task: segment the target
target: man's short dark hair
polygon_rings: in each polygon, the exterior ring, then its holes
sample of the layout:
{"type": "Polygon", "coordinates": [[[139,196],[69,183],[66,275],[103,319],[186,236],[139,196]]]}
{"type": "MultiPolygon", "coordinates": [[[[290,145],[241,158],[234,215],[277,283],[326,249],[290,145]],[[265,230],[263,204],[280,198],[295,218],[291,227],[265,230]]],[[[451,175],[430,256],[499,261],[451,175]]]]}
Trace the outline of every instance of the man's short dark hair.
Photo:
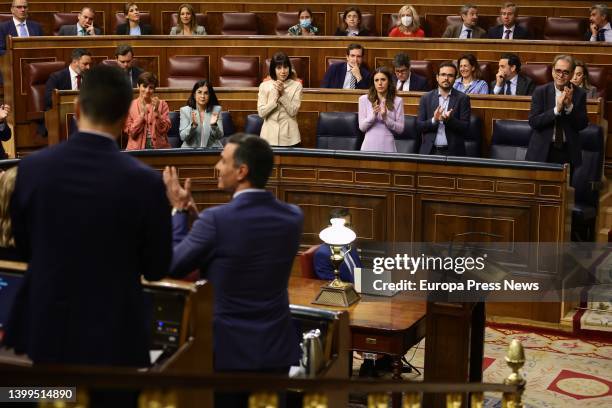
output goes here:
{"type": "Polygon", "coordinates": [[[516,72],[519,72],[521,67],[521,63],[520,59],[516,54],[510,53],[505,53],[499,58],[502,59],[507,59],[508,61],[508,65],[517,67],[516,68],[516,72]]]}
{"type": "Polygon", "coordinates": [[[228,143],[233,143],[238,145],[234,153],[234,160],[236,168],[244,163],[248,168],[248,173],[246,177],[254,188],[264,188],[272,171],[274,158],[273,152],[267,141],[257,136],[243,133],[236,133],[229,138],[228,143]]]}
{"type": "Polygon", "coordinates": [[[128,53],[132,53],[133,56],[134,54],[133,49],[130,45],[126,44],[122,44],[118,46],[117,47],[115,51],[115,57],[116,59],[119,55],[124,56],[128,54],[128,53]]]}
{"type": "Polygon", "coordinates": [[[393,60],[393,67],[395,68],[399,68],[403,66],[405,66],[410,69],[411,60],[408,54],[403,52],[401,53],[396,54],[393,60]]]}
{"type": "Polygon", "coordinates": [[[470,4],[466,4],[462,6],[460,10],[460,15],[467,15],[470,9],[474,9],[478,10],[478,8],[476,5],[470,4]]]}
{"type": "Polygon", "coordinates": [[[350,216],[350,211],[346,208],[334,208],[330,211],[329,216],[330,219],[337,218],[343,218],[347,216],[350,216]]]}
{"type": "Polygon", "coordinates": [[[451,67],[453,68],[455,72],[455,76],[457,75],[458,71],[457,66],[451,61],[445,61],[439,64],[438,71],[437,73],[439,74],[441,69],[445,67],[451,67]]]}
{"type": "Polygon", "coordinates": [[[349,44],[346,50],[346,55],[349,55],[351,50],[358,49],[362,50],[362,56],[364,52],[364,47],[361,45],[356,43],[352,43],[350,44],[349,44]]]}
{"type": "Polygon", "coordinates": [[[145,71],[138,76],[137,81],[137,86],[143,85],[147,87],[152,85],[156,89],[159,84],[158,79],[155,74],[151,72],[147,72],[145,71]]]}
{"type": "Polygon", "coordinates": [[[98,124],[113,125],[122,120],[127,114],[133,98],[133,92],[130,80],[125,74],[125,71],[117,67],[104,65],[100,64],[95,66],[83,74],[83,79],[78,97],[78,101],[82,114],[94,123],[98,124]]]}
{"type": "Polygon", "coordinates": [[[82,48],[77,48],[73,50],[71,54],[71,59],[72,61],[79,60],[82,56],[86,55],[91,57],[93,55],[92,54],[89,50],[82,48]]]}

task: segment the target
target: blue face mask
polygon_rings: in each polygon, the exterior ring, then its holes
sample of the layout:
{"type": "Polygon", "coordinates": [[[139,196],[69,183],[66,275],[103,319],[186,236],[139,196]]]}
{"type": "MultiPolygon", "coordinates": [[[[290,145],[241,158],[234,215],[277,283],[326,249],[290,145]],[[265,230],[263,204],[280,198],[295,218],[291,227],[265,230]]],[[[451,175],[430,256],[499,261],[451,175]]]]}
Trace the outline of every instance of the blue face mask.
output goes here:
{"type": "Polygon", "coordinates": [[[303,28],[309,28],[311,25],[311,19],[302,19],[304,20],[300,20],[300,26],[303,28]]]}

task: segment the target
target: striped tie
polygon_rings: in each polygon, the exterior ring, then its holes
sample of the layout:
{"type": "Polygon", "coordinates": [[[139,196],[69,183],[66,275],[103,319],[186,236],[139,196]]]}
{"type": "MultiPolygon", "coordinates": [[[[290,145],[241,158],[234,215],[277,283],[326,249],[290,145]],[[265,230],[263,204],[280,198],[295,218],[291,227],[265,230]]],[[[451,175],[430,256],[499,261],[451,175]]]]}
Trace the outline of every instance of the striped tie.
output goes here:
{"type": "Polygon", "coordinates": [[[356,89],[356,87],[357,81],[355,76],[351,73],[350,81],[349,86],[350,89],[356,89]]]}

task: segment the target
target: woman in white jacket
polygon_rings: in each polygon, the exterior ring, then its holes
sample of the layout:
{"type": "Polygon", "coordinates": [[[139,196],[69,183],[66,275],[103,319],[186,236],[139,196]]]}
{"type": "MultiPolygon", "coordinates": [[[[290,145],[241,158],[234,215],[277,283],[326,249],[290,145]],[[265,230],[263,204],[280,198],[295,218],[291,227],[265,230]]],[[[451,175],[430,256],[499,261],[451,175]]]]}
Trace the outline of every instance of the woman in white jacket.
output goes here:
{"type": "Polygon", "coordinates": [[[179,134],[183,143],[181,147],[186,148],[223,148],[221,141],[224,135],[222,121],[220,120],[221,110],[217,97],[212,86],[208,80],[204,79],[195,83],[186,106],[180,108],[180,119],[179,134]]]}

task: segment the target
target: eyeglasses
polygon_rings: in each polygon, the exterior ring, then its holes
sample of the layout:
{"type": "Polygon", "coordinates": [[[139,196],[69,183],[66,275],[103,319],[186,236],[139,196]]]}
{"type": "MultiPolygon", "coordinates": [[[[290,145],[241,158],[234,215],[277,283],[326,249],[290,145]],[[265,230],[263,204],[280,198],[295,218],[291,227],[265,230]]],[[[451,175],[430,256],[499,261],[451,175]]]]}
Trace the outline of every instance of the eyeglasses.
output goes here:
{"type": "Polygon", "coordinates": [[[566,77],[570,75],[571,73],[570,71],[558,69],[554,69],[554,73],[558,76],[564,76],[566,77]]]}

